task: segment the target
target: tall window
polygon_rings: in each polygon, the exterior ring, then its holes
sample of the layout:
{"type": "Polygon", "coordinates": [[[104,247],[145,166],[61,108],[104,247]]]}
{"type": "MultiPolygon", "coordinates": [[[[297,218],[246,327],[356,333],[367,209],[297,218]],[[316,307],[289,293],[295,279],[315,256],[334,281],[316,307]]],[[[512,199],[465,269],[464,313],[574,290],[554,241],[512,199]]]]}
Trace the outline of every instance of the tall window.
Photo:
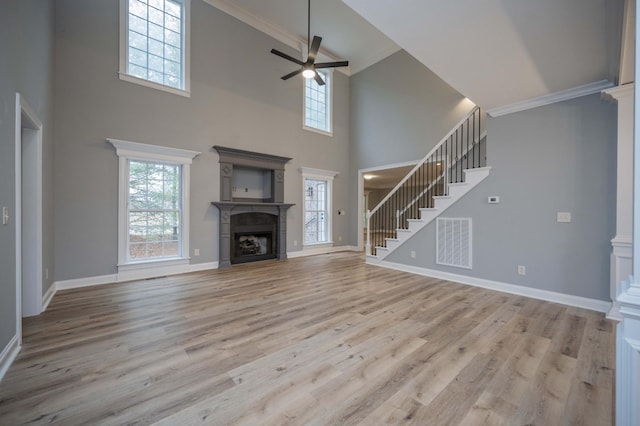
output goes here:
{"type": "Polygon", "coordinates": [[[137,269],[152,262],[157,265],[188,263],[189,253],[189,184],[190,165],[197,152],[132,142],[108,139],[116,149],[119,159],[119,201],[118,266],[119,270],[137,269]]]}
{"type": "Polygon", "coordinates": [[[331,220],[332,181],[336,173],[322,170],[306,168],[300,168],[303,174],[304,208],[303,216],[304,218],[304,245],[308,245],[327,244],[332,243],[331,220]]]}
{"type": "Polygon", "coordinates": [[[325,85],[320,85],[312,78],[304,79],[305,88],[304,95],[304,128],[308,130],[317,131],[322,133],[331,135],[332,131],[331,96],[331,91],[332,83],[330,71],[316,70],[325,82],[325,85]]]}
{"type": "Polygon", "coordinates": [[[170,91],[184,95],[188,95],[188,14],[189,0],[121,0],[121,54],[120,75],[122,79],[170,91]]]}
{"type": "Polygon", "coordinates": [[[182,166],[178,164],[172,164],[129,160],[128,187],[128,260],[133,261],[156,258],[181,256],[182,226],[182,197],[181,178],[182,166]]]}

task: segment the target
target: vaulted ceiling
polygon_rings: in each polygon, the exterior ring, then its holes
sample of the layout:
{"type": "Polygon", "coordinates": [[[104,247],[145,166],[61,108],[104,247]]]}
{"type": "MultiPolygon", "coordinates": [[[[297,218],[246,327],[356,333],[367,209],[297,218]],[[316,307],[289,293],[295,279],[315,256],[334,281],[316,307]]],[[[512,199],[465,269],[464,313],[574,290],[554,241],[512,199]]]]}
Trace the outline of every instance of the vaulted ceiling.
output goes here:
{"type": "MultiPolygon", "coordinates": [[[[488,109],[501,107],[557,92],[606,80],[617,83],[620,60],[620,43],[624,0],[354,0],[311,0],[311,35],[321,35],[324,56],[330,60],[345,59],[351,62],[350,68],[342,71],[351,75],[371,65],[402,48],[457,90],[477,104],[488,109]]],[[[296,49],[305,50],[307,29],[307,0],[204,0],[296,49]]]]}

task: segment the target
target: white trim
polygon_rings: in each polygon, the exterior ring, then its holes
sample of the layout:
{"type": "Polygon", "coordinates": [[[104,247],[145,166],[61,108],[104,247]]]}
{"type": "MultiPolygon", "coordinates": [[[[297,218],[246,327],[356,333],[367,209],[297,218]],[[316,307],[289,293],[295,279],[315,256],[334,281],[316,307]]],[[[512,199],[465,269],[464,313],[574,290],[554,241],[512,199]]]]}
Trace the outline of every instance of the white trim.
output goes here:
{"type": "Polygon", "coordinates": [[[623,85],[613,87],[602,91],[602,97],[608,100],[614,101],[618,101],[625,98],[634,96],[634,83],[628,83],[623,85]]]}
{"type": "Polygon", "coordinates": [[[568,100],[600,92],[613,86],[613,83],[607,80],[601,80],[595,82],[563,90],[537,97],[532,98],[507,105],[493,108],[486,113],[492,117],[497,117],[538,107],[568,100]]]}
{"type": "MultiPolygon", "coordinates": [[[[35,205],[36,213],[36,230],[35,289],[31,289],[36,299],[32,302],[38,311],[42,303],[42,266],[43,262],[42,255],[43,248],[42,238],[42,149],[42,139],[43,125],[39,118],[22,95],[17,92],[15,98],[14,158],[15,164],[15,207],[14,211],[15,231],[15,250],[16,320],[16,334],[18,338],[18,345],[22,344],[22,319],[23,311],[22,307],[23,279],[22,270],[23,266],[22,255],[22,156],[23,139],[21,130],[26,127],[37,132],[36,141],[36,195],[36,201],[35,205]],[[31,123],[22,123],[22,114],[26,115],[31,123]]],[[[41,311],[33,314],[37,316],[41,311]]]]}
{"type": "Polygon", "coordinates": [[[147,269],[151,263],[156,263],[156,267],[161,263],[166,267],[171,267],[175,261],[188,262],[190,226],[190,166],[193,160],[200,152],[175,148],[107,138],[106,140],[115,147],[118,158],[118,247],[118,272],[126,272],[131,269],[140,269],[137,265],[146,264],[147,269]],[[147,161],[152,160],[181,165],[182,212],[181,217],[181,257],[166,258],[160,259],[147,259],[143,262],[130,262],[127,258],[128,249],[126,236],[128,231],[128,190],[129,160],[138,160],[147,161]]]}
{"type": "Polygon", "coordinates": [[[42,306],[41,312],[45,312],[57,290],[55,282],[51,284],[46,292],[43,297],[42,306]]]}
{"type": "Polygon", "coordinates": [[[339,172],[326,170],[307,167],[302,166],[298,169],[304,177],[310,177],[324,179],[328,179],[333,180],[335,176],[339,175],[339,172]]]}
{"type": "Polygon", "coordinates": [[[435,270],[385,261],[377,262],[370,262],[368,257],[366,263],[387,268],[445,280],[487,289],[543,300],[605,313],[609,310],[611,303],[609,302],[561,293],[533,288],[490,280],[472,277],[435,270]]]}
{"type": "Polygon", "coordinates": [[[128,19],[128,0],[120,0],[119,5],[119,69],[118,74],[120,80],[144,86],[189,98],[191,96],[190,85],[190,62],[191,58],[190,47],[190,18],[191,0],[182,0],[184,7],[183,31],[182,35],[184,39],[182,49],[182,71],[184,88],[177,88],[130,75],[127,71],[127,64],[128,46],[127,41],[128,19]]]}
{"type": "Polygon", "coordinates": [[[0,382],[17,356],[21,348],[20,339],[19,335],[14,335],[7,345],[0,354],[0,382]]]}
{"type": "Polygon", "coordinates": [[[218,262],[208,262],[189,265],[149,269],[135,273],[111,274],[107,275],[58,281],[54,283],[56,292],[60,290],[64,290],[110,284],[135,280],[190,273],[218,269],[218,262]]]}
{"type": "Polygon", "coordinates": [[[332,216],[333,202],[333,179],[340,173],[338,172],[301,166],[299,169],[301,173],[303,181],[302,190],[302,244],[303,248],[321,245],[333,245],[333,220],[332,216]],[[327,182],[327,195],[326,202],[328,229],[327,241],[315,243],[305,243],[305,222],[306,204],[305,200],[306,196],[306,187],[305,182],[307,178],[318,180],[323,180],[327,182]]]}
{"type": "MultiPolygon", "coordinates": [[[[233,17],[284,44],[300,52],[300,46],[308,46],[306,38],[298,36],[288,31],[284,28],[276,24],[250,12],[234,3],[230,0],[204,0],[204,2],[233,17]]],[[[340,59],[323,49],[319,50],[319,58],[326,58],[330,61],[339,61],[340,59]]],[[[342,67],[337,70],[348,76],[352,75],[352,70],[348,67],[342,67]]],[[[390,54],[401,49],[399,47],[393,52],[388,53],[390,54]]],[[[376,62],[383,59],[379,58],[376,62]]]]}
{"type": "MultiPolygon", "coordinates": [[[[310,248],[306,248],[302,250],[290,252],[287,253],[287,258],[290,259],[294,258],[312,256],[316,255],[333,253],[345,251],[356,251],[354,252],[363,251],[356,246],[336,246],[332,247],[326,247],[310,248]]],[[[311,247],[310,245],[306,247],[311,247]]]]}

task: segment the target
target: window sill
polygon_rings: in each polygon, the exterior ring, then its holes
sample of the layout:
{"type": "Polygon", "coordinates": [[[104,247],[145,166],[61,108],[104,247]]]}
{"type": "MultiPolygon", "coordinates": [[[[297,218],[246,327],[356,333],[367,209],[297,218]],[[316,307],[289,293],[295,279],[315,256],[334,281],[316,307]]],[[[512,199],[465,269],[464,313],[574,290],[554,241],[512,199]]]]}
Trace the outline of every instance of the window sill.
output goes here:
{"type": "Polygon", "coordinates": [[[136,77],[130,75],[119,71],[119,76],[120,80],[126,81],[132,83],[148,87],[174,94],[185,97],[190,98],[191,92],[187,90],[179,89],[136,77]]]}
{"type": "Polygon", "coordinates": [[[334,245],[333,241],[328,241],[330,242],[314,243],[307,243],[303,244],[303,250],[319,249],[324,248],[332,248],[334,245]]]}
{"type": "Polygon", "coordinates": [[[160,268],[177,266],[188,265],[190,258],[186,257],[179,257],[175,258],[167,258],[148,260],[118,264],[118,272],[136,271],[146,269],[160,268]]]}
{"type": "Polygon", "coordinates": [[[304,125],[303,124],[303,129],[308,131],[324,135],[329,137],[333,137],[333,135],[332,131],[327,131],[320,129],[304,125]]]}

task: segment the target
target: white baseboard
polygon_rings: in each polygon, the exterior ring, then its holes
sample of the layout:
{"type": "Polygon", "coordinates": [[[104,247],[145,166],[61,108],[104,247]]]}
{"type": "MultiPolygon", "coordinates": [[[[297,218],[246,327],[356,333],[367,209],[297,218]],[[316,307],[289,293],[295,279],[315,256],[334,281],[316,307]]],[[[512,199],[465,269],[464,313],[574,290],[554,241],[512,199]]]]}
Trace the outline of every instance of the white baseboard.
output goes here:
{"type": "Polygon", "coordinates": [[[218,262],[208,262],[195,264],[145,269],[123,272],[117,274],[113,274],[83,278],[58,281],[54,282],[55,289],[54,291],[78,288],[122,282],[134,280],[143,279],[194,272],[198,272],[207,270],[218,269],[218,262]]]}
{"type": "Polygon", "coordinates": [[[0,354],[0,382],[8,370],[8,369],[15,359],[19,352],[20,348],[19,339],[17,335],[14,336],[0,354]]]}
{"type": "Polygon", "coordinates": [[[52,299],[55,294],[56,290],[56,284],[55,282],[50,285],[50,286],[44,295],[42,301],[42,307],[41,312],[44,312],[47,308],[52,299]]]}
{"type": "Polygon", "coordinates": [[[545,290],[538,289],[512,284],[472,277],[419,267],[383,261],[379,262],[371,262],[370,264],[387,268],[445,280],[488,289],[552,302],[587,309],[604,313],[608,312],[611,306],[610,302],[576,296],[545,290]]]}
{"type": "Polygon", "coordinates": [[[338,246],[336,247],[329,247],[309,248],[297,251],[287,253],[287,258],[294,258],[310,256],[324,254],[332,253],[344,251],[360,251],[357,246],[338,246]]]}

